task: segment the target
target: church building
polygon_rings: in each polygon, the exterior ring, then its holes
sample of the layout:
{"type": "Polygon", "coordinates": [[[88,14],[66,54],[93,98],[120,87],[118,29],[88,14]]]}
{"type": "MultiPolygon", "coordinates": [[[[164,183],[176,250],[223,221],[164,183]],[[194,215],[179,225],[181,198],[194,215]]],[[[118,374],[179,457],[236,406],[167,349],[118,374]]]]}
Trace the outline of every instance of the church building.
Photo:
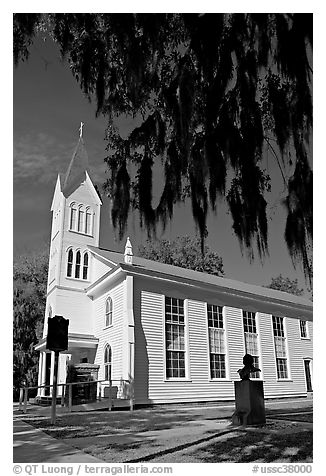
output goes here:
{"type": "MultiPolygon", "coordinates": [[[[40,352],[38,386],[53,383],[54,353],[46,349],[47,323],[49,318],[59,315],[69,320],[68,350],[59,354],[58,383],[65,383],[69,366],[92,371],[96,380],[101,381],[100,391],[103,397],[110,384],[117,388],[116,399],[131,391],[136,404],[234,400],[234,381],[239,379],[238,369],[242,367],[243,356],[249,352],[254,358],[254,363],[261,371],[251,375],[253,379],[263,380],[265,398],[304,397],[312,390],[312,332],[312,303],[303,297],[157,262],[133,255],[132,237],[127,239],[124,250],[117,252],[101,248],[99,243],[100,229],[101,199],[90,178],[87,154],[81,132],[78,143],[66,173],[58,175],[52,203],[52,225],[46,307],[43,337],[35,348],[40,352]]],[[[49,396],[51,391],[41,387],[38,398],[49,396]]]]}

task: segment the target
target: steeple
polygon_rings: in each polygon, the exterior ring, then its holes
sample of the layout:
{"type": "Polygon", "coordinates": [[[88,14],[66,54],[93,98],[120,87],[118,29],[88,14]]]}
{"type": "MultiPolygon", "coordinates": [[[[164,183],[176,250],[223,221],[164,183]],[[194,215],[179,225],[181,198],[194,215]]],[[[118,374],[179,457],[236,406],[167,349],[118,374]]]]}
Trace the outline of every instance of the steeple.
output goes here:
{"type": "Polygon", "coordinates": [[[124,259],[125,263],[130,264],[132,264],[133,260],[133,255],[132,246],[129,237],[128,237],[126,242],[124,255],[124,259]]]}
{"type": "Polygon", "coordinates": [[[62,188],[63,193],[66,198],[74,192],[80,185],[80,184],[86,180],[86,173],[89,169],[88,155],[87,154],[83,137],[83,125],[82,121],[79,130],[80,134],[79,139],[66,173],[64,177],[62,188]]]}

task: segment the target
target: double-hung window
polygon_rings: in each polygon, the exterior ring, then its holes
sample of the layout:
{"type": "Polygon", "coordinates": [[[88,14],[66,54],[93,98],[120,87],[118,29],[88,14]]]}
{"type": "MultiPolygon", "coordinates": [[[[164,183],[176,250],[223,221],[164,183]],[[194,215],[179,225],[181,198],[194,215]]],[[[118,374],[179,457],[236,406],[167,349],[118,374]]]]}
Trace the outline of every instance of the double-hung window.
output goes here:
{"type": "Polygon", "coordinates": [[[92,233],[92,216],[91,211],[88,207],[86,210],[85,219],[85,232],[87,235],[91,235],[92,233]]]}
{"type": "Polygon", "coordinates": [[[105,308],[105,327],[113,326],[112,325],[113,321],[112,316],[113,318],[113,302],[111,297],[108,297],[106,301],[105,308]]]}
{"type": "Polygon", "coordinates": [[[84,233],[84,211],[82,207],[80,206],[78,210],[78,232],[80,232],[84,233]]]}
{"type": "Polygon", "coordinates": [[[284,318],[282,317],[272,316],[273,329],[275,349],[276,360],[277,370],[277,375],[278,379],[288,379],[287,349],[286,351],[286,339],[284,329],[284,318]]]}
{"type": "Polygon", "coordinates": [[[74,230],[76,229],[77,213],[77,207],[75,203],[72,203],[70,207],[70,224],[69,226],[70,230],[74,230]]]}
{"type": "MultiPolygon", "coordinates": [[[[244,329],[245,349],[246,354],[252,355],[253,359],[253,365],[258,368],[260,367],[259,362],[259,353],[258,336],[256,322],[256,317],[254,312],[243,311],[243,325],[244,329]]],[[[256,378],[260,378],[260,372],[255,372],[251,374],[251,377],[256,378]]]]}
{"type": "Polygon", "coordinates": [[[67,259],[67,277],[72,277],[73,263],[73,250],[71,249],[69,249],[67,259]]]}
{"type": "Polygon", "coordinates": [[[226,357],[225,332],[223,314],[223,308],[219,306],[207,304],[208,329],[209,335],[210,368],[210,374],[212,379],[217,378],[226,378],[226,357]]]}
{"type": "Polygon", "coordinates": [[[79,250],[76,252],[76,256],[75,273],[75,278],[80,279],[80,275],[81,259],[81,253],[79,250]]]}
{"type": "Polygon", "coordinates": [[[186,374],[185,367],[185,326],[184,305],[184,301],[181,299],[165,297],[165,332],[166,354],[166,378],[185,378],[186,374]]]}
{"type": "Polygon", "coordinates": [[[87,280],[88,276],[88,253],[85,253],[83,257],[83,279],[86,280],[87,280]]]}
{"type": "Polygon", "coordinates": [[[307,339],[308,337],[307,321],[301,320],[300,321],[300,332],[301,338],[307,339]]]}
{"type": "Polygon", "coordinates": [[[112,376],[112,352],[111,347],[110,345],[106,345],[104,352],[104,378],[106,381],[110,381],[112,376]]]}

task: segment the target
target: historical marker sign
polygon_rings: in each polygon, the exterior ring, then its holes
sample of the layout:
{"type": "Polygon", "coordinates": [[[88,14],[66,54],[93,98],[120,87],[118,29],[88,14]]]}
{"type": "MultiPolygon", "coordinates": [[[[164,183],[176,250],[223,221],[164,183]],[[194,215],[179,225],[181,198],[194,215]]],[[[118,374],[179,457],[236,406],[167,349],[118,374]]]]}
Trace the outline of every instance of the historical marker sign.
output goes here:
{"type": "Polygon", "coordinates": [[[47,335],[46,348],[53,351],[63,351],[68,350],[68,332],[69,320],[61,316],[56,315],[52,318],[48,318],[48,331],[47,335]]]}

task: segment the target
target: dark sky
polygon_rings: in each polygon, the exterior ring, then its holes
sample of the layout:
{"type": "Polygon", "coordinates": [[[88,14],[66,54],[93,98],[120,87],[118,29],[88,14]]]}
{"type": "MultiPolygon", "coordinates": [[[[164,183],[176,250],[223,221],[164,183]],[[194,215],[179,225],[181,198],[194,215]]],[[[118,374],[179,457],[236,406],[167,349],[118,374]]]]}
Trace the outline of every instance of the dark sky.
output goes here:
{"type": "MultiPolygon", "coordinates": [[[[80,122],[84,121],[84,137],[91,167],[93,181],[101,186],[105,179],[105,167],[104,160],[106,143],[104,139],[106,122],[104,118],[95,118],[95,105],[90,103],[83,95],[67,64],[61,61],[57,49],[49,42],[37,41],[27,62],[21,63],[14,71],[14,100],[13,105],[14,121],[13,125],[14,147],[14,255],[36,250],[47,245],[50,235],[51,218],[50,207],[58,172],[64,172],[68,166],[74,148],[78,140],[80,122]]],[[[306,287],[301,269],[294,270],[283,237],[285,222],[285,213],[280,204],[280,199],[285,195],[280,174],[271,155],[267,155],[265,163],[274,185],[272,192],[267,198],[269,204],[269,245],[270,255],[262,264],[258,258],[251,265],[246,257],[242,256],[237,239],[232,232],[231,219],[224,204],[218,207],[217,216],[210,215],[208,221],[208,245],[222,256],[226,277],[260,285],[269,284],[272,277],[281,274],[292,279],[298,278],[300,287],[306,287]]],[[[179,235],[187,234],[194,236],[196,232],[189,205],[178,207],[173,220],[162,237],[172,239],[179,235]]],[[[110,224],[108,204],[105,200],[102,210],[101,247],[122,251],[126,238],[120,243],[110,224]]],[[[132,216],[130,222],[128,232],[135,251],[139,243],[146,241],[146,232],[139,229],[137,216],[132,216]]],[[[130,119],[121,119],[121,127],[124,132],[130,126],[130,119]]]]}

